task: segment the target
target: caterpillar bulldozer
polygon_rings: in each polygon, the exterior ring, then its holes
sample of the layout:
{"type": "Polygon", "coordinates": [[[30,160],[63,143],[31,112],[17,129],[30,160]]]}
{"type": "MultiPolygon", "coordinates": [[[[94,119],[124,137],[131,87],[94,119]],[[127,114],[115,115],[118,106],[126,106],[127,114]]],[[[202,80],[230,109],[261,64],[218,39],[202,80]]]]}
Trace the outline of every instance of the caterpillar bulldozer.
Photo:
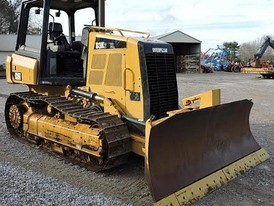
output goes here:
{"type": "Polygon", "coordinates": [[[96,171],[106,170],[126,163],[130,154],[134,153],[144,157],[145,167],[145,176],[149,186],[153,200],[156,205],[183,205],[191,203],[231,180],[243,172],[266,160],[269,156],[265,150],[258,145],[250,131],[249,114],[253,103],[249,100],[243,100],[220,105],[220,90],[213,90],[181,100],[182,108],[178,102],[178,90],[176,78],[173,49],[170,44],[149,38],[149,34],[144,32],[109,28],[105,27],[105,0],[26,0],[22,2],[18,35],[15,52],[6,58],[6,75],[8,83],[28,85],[29,91],[12,93],[7,99],[5,107],[6,124],[11,135],[47,148],[96,171]],[[77,12],[89,8],[93,13],[95,18],[90,25],[78,25],[76,16],[77,12]],[[40,44],[35,47],[33,39],[38,37],[29,35],[34,31],[30,21],[35,17],[38,21],[41,16],[41,29],[36,29],[40,35],[40,44]],[[67,16],[67,24],[55,21],[61,15],[67,16]],[[76,33],[78,26],[82,27],[81,41],[77,40],[76,33]],[[68,37],[62,32],[66,25],[68,32],[68,37]]]}

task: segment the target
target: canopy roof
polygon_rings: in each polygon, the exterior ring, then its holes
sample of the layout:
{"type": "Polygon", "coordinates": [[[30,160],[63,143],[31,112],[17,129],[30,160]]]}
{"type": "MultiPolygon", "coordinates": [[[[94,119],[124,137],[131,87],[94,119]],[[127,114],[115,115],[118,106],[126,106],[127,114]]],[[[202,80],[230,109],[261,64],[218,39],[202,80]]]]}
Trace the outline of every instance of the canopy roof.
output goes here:
{"type": "MultiPolygon", "coordinates": [[[[72,10],[76,10],[89,7],[95,8],[98,7],[98,0],[51,0],[51,8],[53,9],[69,11],[72,10]]],[[[41,7],[43,6],[43,0],[25,0],[24,2],[29,3],[27,4],[31,7],[41,7]]],[[[48,1],[49,0],[44,0],[44,1],[48,1]]]]}

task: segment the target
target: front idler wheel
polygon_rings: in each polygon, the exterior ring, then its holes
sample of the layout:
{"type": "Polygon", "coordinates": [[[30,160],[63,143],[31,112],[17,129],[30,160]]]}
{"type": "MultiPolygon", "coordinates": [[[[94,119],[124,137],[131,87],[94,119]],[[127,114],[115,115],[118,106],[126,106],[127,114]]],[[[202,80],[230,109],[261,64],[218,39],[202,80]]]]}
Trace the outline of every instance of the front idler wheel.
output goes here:
{"type": "Polygon", "coordinates": [[[12,98],[8,98],[5,109],[5,117],[7,128],[12,135],[18,135],[21,133],[23,126],[23,115],[25,111],[24,107],[21,105],[19,100],[17,99],[12,98]]]}

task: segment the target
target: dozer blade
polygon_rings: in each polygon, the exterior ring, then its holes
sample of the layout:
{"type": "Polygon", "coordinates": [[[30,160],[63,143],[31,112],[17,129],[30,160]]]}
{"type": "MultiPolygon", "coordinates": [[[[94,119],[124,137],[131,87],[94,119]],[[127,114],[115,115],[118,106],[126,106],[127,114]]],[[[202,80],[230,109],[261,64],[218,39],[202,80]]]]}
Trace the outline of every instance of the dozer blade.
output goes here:
{"type": "Polygon", "coordinates": [[[230,103],[193,111],[178,113],[170,117],[146,123],[146,177],[149,184],[154,201],[159,205],[183,205],[191,203],[196,199],[200,198],[210,191],[224,184],[250,168],[265,160],[269,157],[266,151],[260,147],[254,138],[250,130],[249,121],[249,114],[253,104],[249,99],[230,103]]]}

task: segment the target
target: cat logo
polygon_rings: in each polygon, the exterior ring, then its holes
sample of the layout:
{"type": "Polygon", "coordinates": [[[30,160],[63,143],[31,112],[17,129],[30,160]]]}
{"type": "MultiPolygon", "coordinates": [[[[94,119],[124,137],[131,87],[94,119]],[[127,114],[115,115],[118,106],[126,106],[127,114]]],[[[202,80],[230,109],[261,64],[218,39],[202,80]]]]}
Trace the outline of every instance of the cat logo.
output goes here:
{"type": "Polygon", "coordinates": [[[20,72],[15,72],[13,73],[14,75],[14,79],[18,81],[22,81],[22,73],[20,72]]]}
{"type": "Polygon", "coordinates": [[[166,48],[152,48],[152,52],[155,53],[168,53],[168,49],[166,48]]]}

